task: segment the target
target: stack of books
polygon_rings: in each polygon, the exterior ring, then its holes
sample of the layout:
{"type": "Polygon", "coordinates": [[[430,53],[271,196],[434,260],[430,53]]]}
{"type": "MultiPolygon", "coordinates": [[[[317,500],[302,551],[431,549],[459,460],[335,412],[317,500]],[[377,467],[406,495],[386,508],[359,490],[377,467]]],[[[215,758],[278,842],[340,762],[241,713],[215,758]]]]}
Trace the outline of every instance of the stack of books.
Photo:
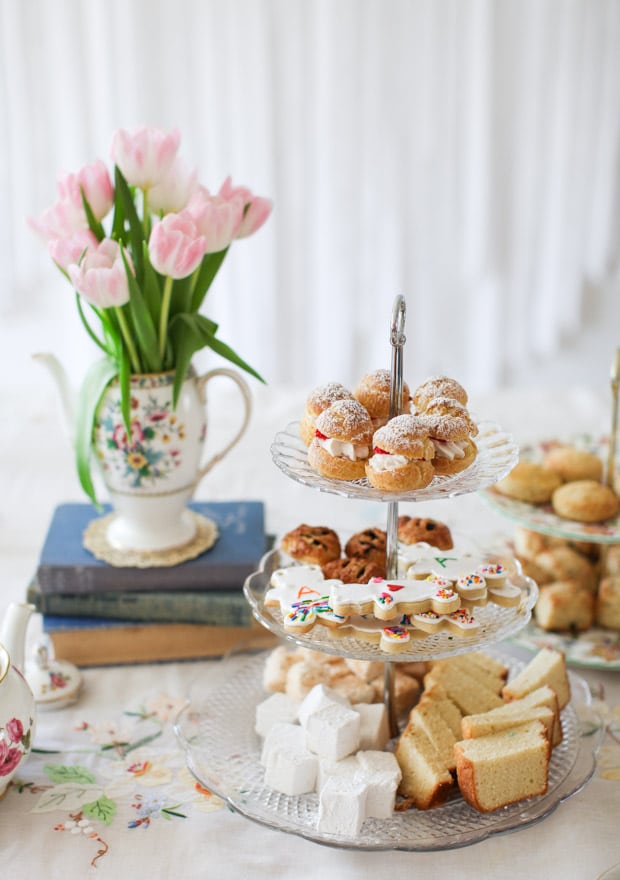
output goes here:
{"type": "Polygon", "coordinates": [[[89,522],[98,515],[90,504],[63,503],[55,509],[41,553],[35,576],[27,591],[27,598],[43,616],[43,630],[50,638],[57,658],[83,666],[200,658],[221,655],[242,644],[273,645],[274,637],[254,621],[243,593],[243,582],[257,567],[270,542],[264,528],[264,504],[256,500],[190,504],[190,508],[216,522],[219,536],[213,547],[196,558],[175,566],[142,568],[113,566],[97,559],[82,546],[82,535],[89,522]]]}

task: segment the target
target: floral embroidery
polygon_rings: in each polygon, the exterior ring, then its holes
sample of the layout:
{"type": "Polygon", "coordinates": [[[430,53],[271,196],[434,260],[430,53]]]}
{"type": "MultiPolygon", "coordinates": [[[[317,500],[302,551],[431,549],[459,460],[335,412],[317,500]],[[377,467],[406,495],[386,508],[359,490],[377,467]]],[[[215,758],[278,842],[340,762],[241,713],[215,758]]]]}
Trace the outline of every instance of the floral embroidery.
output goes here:
{"type": "MultiPolygon", "coordinates": [[[[161,821],[182,821],[192,812],[210,812],[224,807],[223,801],[199,785],[186,767],[184,753],[177,745],[172,724],[186,700],[165,694],[158,694],[144,700],[142,704],[123,713],[118,718],[85,720],[73,726],[76,735],[86,741],[87,746],[78,748],[79,763],[56,763],[35,754],[27,766],[31,768],[39,761],[39,772],[45,775],[48,784],[36,784],[30,780],[14,779],[10,785],[16,794],[36,796],[32,812],[62,814],[62,819],[54,818],[53,830],[65,834],[71,846],[91,844],[84,850],[91,865],[95,867],[110,849],[105,829],[119,824],[128,829],[147,829],[161,821]]],[[[10,736],[17,738],[20,731],[19,723],[9,722],[10,736]]],[[[67,750],[65,760],[72,752],[67,750]]]]}

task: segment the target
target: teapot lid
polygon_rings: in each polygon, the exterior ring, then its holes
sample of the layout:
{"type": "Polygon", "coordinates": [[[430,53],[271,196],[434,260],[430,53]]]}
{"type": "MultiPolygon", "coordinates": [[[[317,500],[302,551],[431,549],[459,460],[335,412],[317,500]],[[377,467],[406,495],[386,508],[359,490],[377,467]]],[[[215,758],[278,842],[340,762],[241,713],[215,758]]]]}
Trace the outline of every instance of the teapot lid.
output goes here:
{"type": "Polygon", "coordinates": [[[26,678],[34,696],[37,707],[43,709],[51,709],[62,708],[72,704],[77,701],[82,682],[82,677],[78,668],[70,662],[56,659],[50,656],[49,645],[45,642],[41,642],[35,647],[34,663],[28,665],[26,672],[26,678]]]}

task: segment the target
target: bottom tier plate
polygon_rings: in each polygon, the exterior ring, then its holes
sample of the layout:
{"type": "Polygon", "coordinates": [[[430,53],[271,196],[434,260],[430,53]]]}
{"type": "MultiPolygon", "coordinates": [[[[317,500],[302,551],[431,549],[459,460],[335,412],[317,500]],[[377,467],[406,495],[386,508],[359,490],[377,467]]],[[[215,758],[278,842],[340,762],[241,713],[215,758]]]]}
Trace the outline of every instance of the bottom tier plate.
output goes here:
{"type": "MultiPolygon", "coordinates": [[[[573,698],[562,714],[563,742],[554,749],[550,764],[548,793],[487,814],[474,811],[457,792],[444,806],[428,811],[412,809],[395,813],[388,819],[366,819],[359,837],[351,838],[326,834],[317,831],[318,795],[286,796],[266,786],[260,761],[261,740],[254,730],[255,708],[266,696],[262,685],[263,668],[267,653],[236,659],[230,676],[207,694],[197,695],[180,714],[176,726],[177,737],[186,751],[188,767],[200,784],[220,796],[236,811],[254,821],[322,844],[345,848],[381,850],[432,851],[465,846],[502,832],[517,830],[542,819],[584,786],[593,775],[600,738],[592,733],[596,725],[583,723],[592,711],[586,682],[570,673],[573,698]]],[[[515,673],[524,664],[502,656],[511,673],[515,673]]]]}

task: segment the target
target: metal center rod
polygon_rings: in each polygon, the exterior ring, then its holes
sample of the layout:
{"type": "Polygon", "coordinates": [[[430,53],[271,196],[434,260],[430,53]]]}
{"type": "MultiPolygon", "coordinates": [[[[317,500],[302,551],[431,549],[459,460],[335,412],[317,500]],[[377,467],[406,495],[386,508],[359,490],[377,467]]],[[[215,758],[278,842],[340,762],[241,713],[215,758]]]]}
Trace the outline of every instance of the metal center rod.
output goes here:
{"type": "MultiPolygon", "coordinates": [[[[403,365],[402,361],[403,349],[406,339],[404,332],[406,308],[404,298],[400,295],[395,298],[392,315],[390,340],[392,348],[390,387],[390,405],[389,414],[390,418],[400,415],[403,389],[403,365]]],[[[396,578],[398,574],[398,502],[388,502],[386,534],[386,573],[388,578],[396,578]]],[[[391,737],[398,736],[398,724],[396,714],[394,690],[394,681],[395,665],[387,661],[384,670],[384,700],[387,710],[391,737]]]]}

